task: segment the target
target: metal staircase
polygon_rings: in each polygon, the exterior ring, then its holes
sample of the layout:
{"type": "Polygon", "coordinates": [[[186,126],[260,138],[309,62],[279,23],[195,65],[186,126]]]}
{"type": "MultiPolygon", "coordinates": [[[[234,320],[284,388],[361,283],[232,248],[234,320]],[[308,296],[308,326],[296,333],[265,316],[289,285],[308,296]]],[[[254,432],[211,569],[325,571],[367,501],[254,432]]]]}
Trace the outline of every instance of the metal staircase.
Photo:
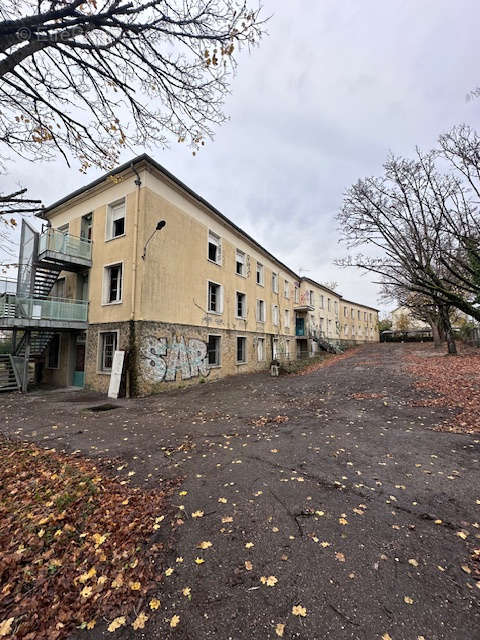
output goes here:
{"type": "Polygon", "coordinates": [[[336,354],[343,353],[343,350],[338,346],[330,342],[326,339],[322,337],[315,337],[314,339],[317,343],[320,348],[325,351],[329,353],[336,354]]]}
{"type": "MultiPolygon", "coordinates": [[[[41,359],[55,333],[56,332],[48,330],[31,331],[30,346],[29,358],[32,360],[37,360],[41,359]]],[[[25,335],[24,333],[15,350],[14,355],[24,358],[26,350],[26,342],[25,335]]]]}
{"type": "Polygon", "coordinates": [[[33,287],[33,297],[42,299],[47,297],[50,293],[54,284],[57,280],[61,271],[61,267],[45,261],[40,261],[36,264],[33,287]]]}
{"type": "Polygon", "coordinates": [[[20,390],[20,381],[14,367],[14,363],[12,357],[8,354],[0,354],[0,391],[16,391],[20,390]]]}

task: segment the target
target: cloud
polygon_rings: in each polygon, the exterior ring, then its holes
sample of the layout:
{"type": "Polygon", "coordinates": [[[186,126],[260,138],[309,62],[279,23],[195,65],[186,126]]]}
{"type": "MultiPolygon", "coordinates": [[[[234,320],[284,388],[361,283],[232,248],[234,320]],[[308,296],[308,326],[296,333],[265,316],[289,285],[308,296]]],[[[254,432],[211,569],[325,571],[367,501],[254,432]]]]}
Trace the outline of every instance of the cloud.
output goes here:
{"type": "MultiPolygon", "coordinates": [[[[293,0],[286,2],[264,0],[264,13],[272,16],[268,26],[269,34],[251,54],[243,53],[224,108],[231,119],[217,131],[216,138],[195,157],[174,141],[170,150],[154,149],[148,151],[161,163],[218,208],[285,263],[319,281],[336,280],[343,295],[376,306],[378,289],[369,276],[335,267],[332,261],[346,250],[338,245],[335,215],[341,205],[343,191],[360,177],[381,173],[388,150],[409,156],[417,145],[429,148],[434,145],[439,133],[462,121],[475,125],[480,112],[480,100],[465,101],[466,93],[480,84],[480,74],[475,54],[480,26],[480,8],[468,0],[409,0],[401,1],[368,0],[324,1],[293,0]]],[[[100,175],[92,170],[86,177],[58,161],[52,164],[31,164],[20,160],[11,165],[10,178],[29,186],[31,193],[49,203],[100,175]]]]}

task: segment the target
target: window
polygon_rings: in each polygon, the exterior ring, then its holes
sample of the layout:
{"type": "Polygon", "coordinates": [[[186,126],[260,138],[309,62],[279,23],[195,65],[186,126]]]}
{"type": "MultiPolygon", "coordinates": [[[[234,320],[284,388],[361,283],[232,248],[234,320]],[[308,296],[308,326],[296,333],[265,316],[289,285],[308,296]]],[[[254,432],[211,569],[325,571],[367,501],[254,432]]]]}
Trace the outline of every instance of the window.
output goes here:
{"type": "Polygon", "coordinates": [[[370,312],[369,317],[371,323],[372,321],[372,315],[370,312]]]}
{"type": "Polygon", "coordinates": [[[125,199],[121,200],[108,206],[107,213],[107,220],[106,239],[110,240],[125,234],[125,199]]]}
{"type": "Polygon", "coordinates": [[[324,309],[324,296],[322,295],[320,295],[319,304],[320,304],[320,308],[323,309],[324,309]]]}
{"type": "Polygon", "coordinates": [[[353,320],[354,316],[354,310],[355,309],[351,308],[351,317],[353,320]]]}
{"type": "Polygon", "coordinates": [[[262,300],[257,300],[257,304],[256,315],[257,322],[265,322],[265,302],[262,300]]]}
{"type": "Polygon", "coordinates": [[[272,275],[272,290],[274,293],[278,293],[278,274],[273,272],[272,275]]]}
{"type": "Polygon", "coordinates": [[[264,286],[264,268],[262,264],[257,262],[256,271],[256,281],[258,285],[263,286],[264,286]]]}
{"type": "Polygon", "coordinates": [[[286,308],[284,312],[285,316],[285,326],[286,328],[290,327],[290,316],[288,308],[287,310],[286,308]]]}
{"type": "Polygon", "coordinates": [[[331,300],[329,297],[327,300],[327,307],[328,311],[331,311],[331,300]]]}
{"type": "Polygon", "coordinates": [[[245,253],[237,249],[236,252],[236,273],[241,276],[245,277],[246,273],[245,257],[245,253]]]}
{"type": "Polygon", "coordinates": [[[314,306],[314,292],[315,291],[311,290],[309,292],[309,304],[310,306],[314,306]]]}
{"type": "Polygon", "coordinates": [[[209,231],[208,238],[208,259],[213,262],[217,264],[221,264],[222,262],[221,239],[218,235],[211,231],[209,231]]]}
{"type": "Polygon", "coordinates": [[[257,360],[260,361],[264,361],[265,359],[265,339],[263,338],[258,338],[257,341],[257,360]]]}
{"type": "Polygon", "coordinates": [[[245,318],[246,316],[246,294],[237,291],[236,294],[236,313],[237,317],[241,318],[245,318]]]}
{"type": "Polygon", "coordinates": [[[348,308],[344,307],[344,317],[347,317],[347,309],[348,308]]]}
{"type": "Polygon", "coordinates": [[[245,363],[246,361],[246,337],[237,337],[237,363],[245,363]]]}
{"type": "Polygon", "coordinates": [[[348,325],[345,325],[344,330],[345,335],[349,334],[348,333],[348,329],[349,329],[348,325]]]}
{"type": "Polygon", "coordinates": [[[104,303],[107,304],[122,302],[122,263],[105,267],[105,275],[104,284],[105,288],[104,293],[104,303]]]}
{"type": "Polygon", "coordinates": [[[221,285],[210,281],[208,283],[208,311],[215,313],[222,313],[223,309],[223,302],[222,289],[221,285]]]}
{"type": "Polygon", "coordinates": [[[335,314],[338,315],[338,302],[336,301],[335,300],[334,305],[335,314]]]}
{"type": "Polygon", "coordinates": [[[279,323],[279,310],[278,305],[272,305],[272,322],[274,325],[278,325],[279,323]]]}
{"type": "Polygon", "coordinates": [[[81,239],[91,241],[92,232],[93,216],[91,212],[81,217],[81,228],[80,235],[81,239]]]}
{"type": "Polygon", "coordinates": [[[117,348],[117,332],[102,332],[100,335],[100,370],[108,372],[111,371],[112,367],[114,353],[117,348]]]}
{"type": "Polygon", "coordinates": [[[288,360],[290,356],[290,340],[286,340],[285,345],[285,355],[288,360]]]}
{"type": "Polygon", "coordinates": [[[279,339],[275,338],[273,340],[273,359],[277,359],[278,357],[278,340],[279,339]]]}
{"type": "Polygon", "coordinates": [[[357,312],[357,317],[359,321],[361,318],[361,313],[359,309],[357,312]]]}
{"type": "Polygon", "coordinates": [[[295,286],[294,299],[295,303],[299,303],[299,287],[297,286],[295,286]]]}
{"type": "Polygon", "coordinates": [[[289,297],[289,283],[286,279],[284,282],[284,296],[287,300],[289,297]]]}
{"type": "Polygon", "coordinates": [[[367,312],[364,312],[364,322],[367,322],[367,312]]]}
{"type": "Polygon", "coordinates": [[[323,331],[324,323],[324,319],[325,318],[321,317],[320,316],[319,321],[320,330],[323,331]]]}
{"type": "Polygon", "coordinates": [[[60,353],[60,334],[54,334],[49,344],[48,350],[47,361],[47,368],[52,369],[59,369],[60,353]]]}
{"type": "Polygon", "coordinates": [[[220,366],[221,360],[221,337],[217,335],[209,335],[208,338],[207,348],[207,352],[208,366],[212,367],[216,367],[220,366]]]}

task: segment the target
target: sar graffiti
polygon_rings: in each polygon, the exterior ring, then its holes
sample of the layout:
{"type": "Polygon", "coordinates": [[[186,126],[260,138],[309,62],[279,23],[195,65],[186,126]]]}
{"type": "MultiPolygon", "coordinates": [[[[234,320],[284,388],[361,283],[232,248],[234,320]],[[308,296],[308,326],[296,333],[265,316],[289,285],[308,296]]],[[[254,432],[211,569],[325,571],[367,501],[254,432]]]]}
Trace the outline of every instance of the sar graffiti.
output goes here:
{"type": "Polygon", "coordinates": [[[178,373],[182,380],[200,376],[206,377],[210,373],[207,364],[207,346],[203,341],[196,339],[185,340],[183,336],[179,338],[175,337],[169,342],[165,337],[158,338],[154,336],[148,336],[144,341],[140,353],[141,369],[144,377],[152,382],[175,381],[178,373]]]}

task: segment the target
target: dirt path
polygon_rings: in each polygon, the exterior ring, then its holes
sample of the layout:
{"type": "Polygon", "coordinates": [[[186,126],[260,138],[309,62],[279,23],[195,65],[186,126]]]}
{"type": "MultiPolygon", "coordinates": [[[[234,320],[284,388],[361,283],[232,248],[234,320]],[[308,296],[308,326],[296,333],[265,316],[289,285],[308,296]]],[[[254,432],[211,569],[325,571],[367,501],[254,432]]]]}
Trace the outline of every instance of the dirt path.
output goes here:
{"type": "MultiPolygon", "coordinates": [[[[165,478],[185,477],[176,497],[181,521],[166,566],[175,570],[165,578],[158,611],[152,612],[144,632],[126,629],[104,634],[110,638],[242,639],[279,638],[315,639],[470,640],[480,637],[480,590],[470,570],[472,549],[480,547],[480,482],[479,478],[480,438],[468,435],[432,432],[429,428],[447,417],[450,410],[437,407],[413,407],[408,403],[419,394],[400,370],[403,346],[373,345],[359,349],[349,357],[309,375],[272,379],[266,375],[241,376],[143,400],[119,401],[116,409],[93,413],[86,408],[106,402],[94,394],[68,393],[1,397],[0,420],[2,432],[49,446],[112,460],[117,474],[132,484],[156,486],[165,478]],[[293,615],[292,606],[305,607],[306,615],[293,615]],[[181,619],[174,629],[168,624],[174,614],[181,619]],[[272,587],[260,580],[268,577],[272,587]]],[[[103,638],[101,626],[77,638],[103,638]]]]}

